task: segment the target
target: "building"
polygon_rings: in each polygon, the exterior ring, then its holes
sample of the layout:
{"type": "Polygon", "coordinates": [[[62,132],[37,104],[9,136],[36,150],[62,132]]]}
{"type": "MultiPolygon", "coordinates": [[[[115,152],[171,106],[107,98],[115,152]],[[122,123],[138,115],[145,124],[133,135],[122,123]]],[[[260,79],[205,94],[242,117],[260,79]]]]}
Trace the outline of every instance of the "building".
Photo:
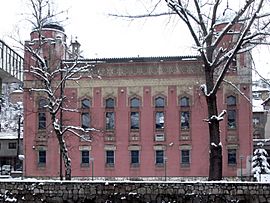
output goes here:
{"type": "MultiPolygon", "coordinates": [[[[267,152],[270,156],[270,115],[269,111],[270,107],[269,94],[269,86],[268,81],[266,82],[263,80],[253,81],[252,94],[253,92],[253,98],[252,102],[253,106],[253,137],[254,149],[258,148],[258,144],[263,143],[263,147],[267,152]]],[[[270,157],[269,156],[267,157],[269,164],[270,162],[270,157]]]]}
{"type": "MultiPolygon", "coordinates": [[[[23,99],[23,92],[20,87],[21,83],[11,83],[13,84],[3,83],[2,86],[3,93],[1,99],[1,103],[0,126],[0,168],[2,169],[3,166],[10,166],[9,169],[15,170],[22,169],[22,163],[18,156],[23,154],[23,131],[22,125],[23,99]]],[[[4,173],[3,169],[1,173],[4,173]]]]}
{"type": "Polygon", "coordinates": [[[18,135],[17,131],[18,127],[18,119],[17,115],[22,113],[22,91],[13,94],[9,91],[12,86],[21,85],[23,78],[23,57],[22,57],[4,42],[0,39],[0,92],[1,96],[0,111],[1,112],[0,117],[0,168],[5,165],[13,169],[22,168],[22,163],[18,158],[18,154],[22,154],[22,134],[18,135]],[[11,96],[12,95],[17,98],[12,99],[11,96]]]}
{"type": "MultiPolygon", "coordinates": [[[[78,108],[78,112],[63,113],[63,123],[86,127],[93,127],[99,131],[79,136],[66,136],[66,141],[72,162],[72,176],[84,178],[90,177],[101,178],[152,179],[190,177],[207,177],[209,162],[209,145],[208,124],[202,120],[207,117],[207,108],[205,100],[199,86],[204,83],[201,58],[194,56],[185,56],[171,57],[162,57],[107,58],[93,59],[80,59],[77,65],[91,65],[97,77],[86,75],[76,82],[69,82],[64,91],[67,96],[66,107],[78,108]]],[[[44,98],[39,93],[28,91],[40,82],[28,73],[24,75],[24,148],[25,152],[24,175],[28,177],[59,177],[61,168],[58,145],[48,118],[48,112],[43,107],[44,98]]],[[[224,84],[218,92],[218,103],[220,112],[225,108],[228,113],[225,120],[221,125],[223,153],[223,176],[232,177],[243,175],[250,176],[250,158],[252,154],[252,112],[250,103],[232,86],[224,84]]],[[[66,37],[62,27],[51,25],[43,28],[42,34],[47,42],[42,53],[47,62],[56,65],[74,64],[74,60],[65,58],[69,55],[61,43],[56,42],[60,39],[64,42],[66,37]]],[[[228,79],[232,81],[249,97],[251,93],[251,76],[250,61],[247,55],[242,54],[237,58],[232,71],[228,73],[228,79]]],[[[28,52],[25,52],[25,70],[35,63],[28,52]]],[[[37,32],[33,31],[30,40],[26,44],[35,46],[37,32]]]]}

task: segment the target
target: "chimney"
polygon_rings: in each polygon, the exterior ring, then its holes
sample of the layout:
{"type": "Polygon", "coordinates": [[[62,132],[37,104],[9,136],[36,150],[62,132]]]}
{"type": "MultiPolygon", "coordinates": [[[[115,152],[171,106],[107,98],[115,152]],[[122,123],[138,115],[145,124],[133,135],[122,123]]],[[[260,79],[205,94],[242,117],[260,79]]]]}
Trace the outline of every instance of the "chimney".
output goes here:
{"type": "Polygon", "coordinates": [[[80,55],[80,47],[81,45],[77,40],[76,38],[74,42],[71,41],[71,46],[72,58],[74,59],[79,57],[80,55]]]}

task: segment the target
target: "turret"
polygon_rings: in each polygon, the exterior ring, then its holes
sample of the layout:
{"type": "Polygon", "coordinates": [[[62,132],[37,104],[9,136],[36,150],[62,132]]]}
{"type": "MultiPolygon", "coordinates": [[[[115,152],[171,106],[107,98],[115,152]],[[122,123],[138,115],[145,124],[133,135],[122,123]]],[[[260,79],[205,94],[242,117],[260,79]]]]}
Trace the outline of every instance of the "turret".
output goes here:
{"type": "MultiPolygon", "coordinates": [[[[25,46],[37,52],[40,57],[45,59],[46,64],[49,69],[54,69],[59,68],[61,64],[61,60],[66,59],[66,35],[64,31],[64,28],[58,25],[54,24],[46,24],[40,29],[34,29],[30,34],[30,41],[25,41],[25,46]]],[[[33,54],[26,49],[25,54],[25,63],[24,67],[26,70],[29,69],[30,65],[37,65],[34,63],[36,63],[34,59],[33,54]]],[[[28,77],[32,78],[31,77],[28,73],[25,77],[26,81],[28,77]]]]}

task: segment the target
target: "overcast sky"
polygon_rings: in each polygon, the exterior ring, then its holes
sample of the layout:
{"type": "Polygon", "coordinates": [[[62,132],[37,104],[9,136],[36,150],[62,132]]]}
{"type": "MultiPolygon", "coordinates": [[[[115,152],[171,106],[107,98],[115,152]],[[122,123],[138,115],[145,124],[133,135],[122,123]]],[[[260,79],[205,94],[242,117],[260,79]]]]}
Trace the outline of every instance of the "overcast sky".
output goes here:
{"type": "MultiPolygon", "coordinates": [[[[66,15],[69,19],[63,23],[69,41],[76,38],[81,44],[81,49],[85,58],[121,57],[142,56],[174,56],[195,54],[192,48],[193,42],[184,25],[180,23],[177,18],[168,19],[168,17],[151,18],[131,21],[126,19],[122,19],[108,16],[108,13],[121,13],[142,10],[145,6],[139,1],[117,0],[55,0],[59,11],[68,9],[66,15]]],[[[11,46],[14,45],[9,35],[13,35],[17,39],[16,29],[20,32],[19,36],[22,41],[29,39],[29,34],[31,30],[31,26],[25,21],[26,16],[22,14],[28,13],[25,4],[26,0],[8,0],[1,2],[0,23],[1,21],[0,38],[6,42],[11,46]]],[[[261,50],[261,49],[254,51],[256,55],[256,64],[260,67],[260,71],[265,75],[270,71],[268,61],[270,54],[269,48],[261,50]],[[259,57],[261,51],[264,55],[259,57]]]]}

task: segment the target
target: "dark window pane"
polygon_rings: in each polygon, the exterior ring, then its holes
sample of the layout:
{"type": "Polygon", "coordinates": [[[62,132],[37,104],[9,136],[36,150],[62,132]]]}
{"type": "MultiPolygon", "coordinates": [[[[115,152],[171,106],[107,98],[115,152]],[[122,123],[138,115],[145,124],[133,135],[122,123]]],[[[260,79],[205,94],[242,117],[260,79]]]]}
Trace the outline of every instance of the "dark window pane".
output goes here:
{"type": "Polygon", "coordinates": [[[236,111],[234,110],[228,110],[227,113],[228,128],[233,129],[237,128],[236,127],[236,111]]]}
{"type": "Polygon", "coordinates": [[[110,150],[106,151],[106,164],[114,164],[114,151],[113,150],[110,150]]]}
{"type": "Polygon", "coordinates": [[[38,129],[46,129],[46,113],[44,112],[39,112],[38,115],[38,129]]]}
{"type": "Polygon", "coordinates": [[[156,150],[156,164],[164,164],[164,151],[162,150],[156,150]]]}
{"type": "Polygon", "coordinates": [[[81,108],[85,109],[89,109],[91,105],[90,100],[88,99],[83,99],[81,102],[81,108]]]}
{"type": "Polygon", "coordinates": [[[164,112],[156,112],[156,129],[163,129],[164,127],[164,112]]]}
{"type": "Polygon", "coordinates": [[[130,104],[131,108],[139,108],[140,106],[140,100],[137,98],[133,98],[130,100],[130,104]]]}
{"type": "Polygon", "coordinates": [[[181,163],[184,164],[190,164],[190,151],[188,150],[181,150],[181,163]]]}
{"type": "Polygon", "coordinates": [[[139,112],[131,112],[130,116],[131,124],[131,129],[139,129],[139,112]]]}
{"type": "Polygon", "coordinates": [[[182,97],[180,100],[180,106],[183,107],[189,107],[189,98],[187,97],[182,97]]]}
{"type": "Polygon", "coordinates": [[[85,112],[81,114],[82,124],[82,128],[86,129],[84,128],[90,128],[90,114],[85,112]]]}
{"type": "Polygon", "coordinates": [[[131,153],[131,164],[138,164],[139,162],[139,151],[137,150],[132,150],[131,153]]]}
{"type": "Polygon", "coordinates": [[[82,151],[81,152],[81,160],[82,158],[81,163],[84,164],[89,164],[89,151],[88,150],[84,150],[82,151]]]}
{"type": "Polygon", "coordinates": [[[39,157],[39,161],[38,159],[39,162],[37,163],[41,164],[45,164],[46,162],[46,151],[44,150],[40,150],[38,155],[39,157]]]}
{"type": "Polygon", "coordinates": [[[114,116],[114,112],[106,112],[106,128],[107,130],[111,130],[114,129],[115,125],[114,126],[115,121],[114,116]]]}
{"type": "Polygon", "coordinates": [[[236,160],[236,149],[228,149],[228,164],[236,164],[237,163],[236,160]]]}
{"type": "Polygon", "coordinates": [[[115,99],[110,98],[106,100],[106,108],[114,108],[114,104],[115,106],[114,102],[115,103],[114,100],[115,99]]]}
{"type": "Polygon", "coordinates": [[[16,149],[17,147],[17,146],[16,142],[11,142],[13,143],[8,143],[8,149],[16,149]]]}
{"type": "Polygon", "coordinates": [[[236,97],[232,96],[228,96],[230,97],[227,97],[227,105],[230,106],[235,106],[236,104],[236,97]]]}
{"type": "Polygon", "coordinates": [[[190,128],[190,113],[188,111],[184,111],[182,112],[181,113],[181,129],[186,130],[190,128]]]}
{"type": "Polygon", "coordinates": [[[166,105],[165,104],[164,98],[160,97],[159,97],[155,99],[155,107],[158,108],[162,108],[166,105]]]}

